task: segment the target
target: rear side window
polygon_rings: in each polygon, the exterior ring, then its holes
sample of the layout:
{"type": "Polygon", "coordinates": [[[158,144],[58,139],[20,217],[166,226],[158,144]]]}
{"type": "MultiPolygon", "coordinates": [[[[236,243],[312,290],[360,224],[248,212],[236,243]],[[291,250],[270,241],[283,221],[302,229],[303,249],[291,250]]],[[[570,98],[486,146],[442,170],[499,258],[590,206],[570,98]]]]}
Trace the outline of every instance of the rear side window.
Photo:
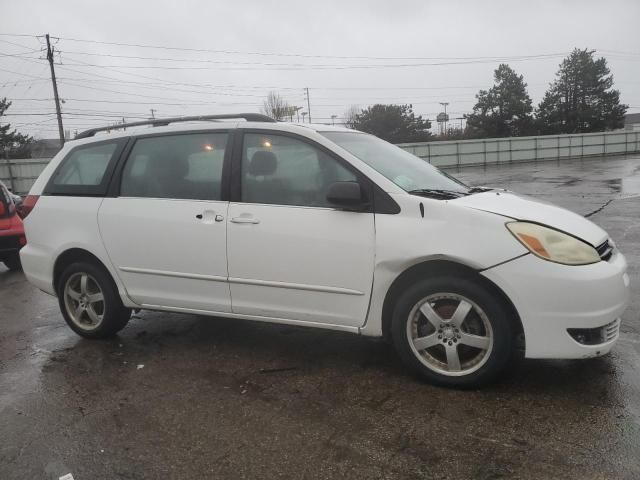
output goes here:
{"type": "Polygon", "coordinates": [[[50,180],[45,190],[45,194],[64,195],[105,195],[115,161],[127,139],[120,139],[113,141],[101,142],[82,146],[72,149],[62,161],[50,180]]]}
{"type": "Polygon", "coordinates": [[[120,196],[133,197],[209,200],[221,200],[222,173],[228,136],[227,132],[208,132],[193,134],[183,134],[142,138],[137,140],[128,158],[123,171],[120,192],[120,196]]]}

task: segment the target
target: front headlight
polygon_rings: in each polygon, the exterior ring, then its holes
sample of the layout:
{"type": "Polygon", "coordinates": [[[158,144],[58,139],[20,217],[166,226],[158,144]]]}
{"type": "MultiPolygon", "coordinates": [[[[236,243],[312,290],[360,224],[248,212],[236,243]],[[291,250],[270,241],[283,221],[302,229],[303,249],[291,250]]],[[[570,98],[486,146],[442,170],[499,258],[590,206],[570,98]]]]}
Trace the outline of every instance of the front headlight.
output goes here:
{"type": "Polygon", "coordinates": [[[598,262],[601,260],[597,252],[594,247],[574,237],[554,229],[537,224],[525,222],[510,222],[505,225],[511,233],[530,251],[535,255],[546,260],[568,265],[584,265],[598,262]]]}

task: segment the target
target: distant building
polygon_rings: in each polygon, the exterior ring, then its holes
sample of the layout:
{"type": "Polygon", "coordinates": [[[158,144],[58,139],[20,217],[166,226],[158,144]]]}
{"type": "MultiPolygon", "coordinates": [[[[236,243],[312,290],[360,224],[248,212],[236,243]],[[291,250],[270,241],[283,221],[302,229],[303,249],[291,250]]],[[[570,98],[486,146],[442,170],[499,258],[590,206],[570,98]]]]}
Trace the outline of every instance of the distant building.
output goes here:
{"type": "Polygon", "coordinates": [[[634,113],[625,115],[624,120],[624,127],[626,131],[640,131],[640,113],[634,113]]]}
{"type": "Polygon", "coordinates": [[[59,139],[40,139],[34,141],[31,146],[31,158],[51,158],[56,155],[61,148],[59,139]]]}

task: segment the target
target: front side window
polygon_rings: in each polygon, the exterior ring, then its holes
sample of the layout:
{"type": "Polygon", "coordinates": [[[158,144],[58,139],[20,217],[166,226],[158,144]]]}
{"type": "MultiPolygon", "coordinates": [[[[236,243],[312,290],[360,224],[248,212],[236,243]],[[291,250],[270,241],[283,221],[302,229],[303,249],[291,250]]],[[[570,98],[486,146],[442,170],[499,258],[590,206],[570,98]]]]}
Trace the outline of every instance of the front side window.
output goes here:
{"type": "Polygon", "coordinates": [[[221,200],[222,173],[228,134],[219,132],[210,133],[184,134],[150,137],[137,140],[130,154],[123,170],[120,195],[128,197],[165,198],[178,199],[221,200]]]}
{"type": "Polygon", "coordinates": [[[52,185],[58,187],[91,187],[100,185],[104,180],[105,174],[115,151],[119,144],[116,142],[90,146],[80,147],[72,151],[71,153],[63,162],[52,179],[52,185]]]}
{"type": "Polygon", "coordinates": [[[326,198],[330,185],[339,181],[357,181],[356,175],[342,165],[338,161],[321,150],[303,141],[286,136],[265,134],[247,133],[243,138],[241,196],[243,202],[252,203],[322,207],[332,207],[326,198]]]}
{"type": "Polygon", "coordinates": [[[320,133],[364,162],[401,188],[409,193],[424,190],[441,190],[461,194],[469,193],[469,187],[421,159],[405,151],[400,148],[374,136],[357,132],[345,132],[328,131],[320,133]]]}

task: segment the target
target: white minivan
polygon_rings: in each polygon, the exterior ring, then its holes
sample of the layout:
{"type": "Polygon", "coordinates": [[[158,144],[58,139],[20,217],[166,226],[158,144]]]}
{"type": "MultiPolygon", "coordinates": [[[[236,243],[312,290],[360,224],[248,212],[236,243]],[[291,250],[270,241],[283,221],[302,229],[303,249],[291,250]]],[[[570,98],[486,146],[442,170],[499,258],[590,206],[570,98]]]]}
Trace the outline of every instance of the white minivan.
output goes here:
{"type": "Polygon", "coordinates": [[[433,384],[463,387],[476,386],[494,379],[521,350],[527,358],[585,358],[607,354],[618,338],[621,315],[629,301],[627,263],[605,231],[576,213],[507,191],[468,186],[405,151],[368,134],[333,126],[279,123],[257,114],[166,119],[90,130],[69,141],[38,178],[23,205],[27,243],[20,255],[27,279],[42,290],[58,297],[62,314],[73,331],[88,339],[113,335],[126,325],[133,308],[226,317],[337,330],[390,339],[406,364],[433,384]]]}

